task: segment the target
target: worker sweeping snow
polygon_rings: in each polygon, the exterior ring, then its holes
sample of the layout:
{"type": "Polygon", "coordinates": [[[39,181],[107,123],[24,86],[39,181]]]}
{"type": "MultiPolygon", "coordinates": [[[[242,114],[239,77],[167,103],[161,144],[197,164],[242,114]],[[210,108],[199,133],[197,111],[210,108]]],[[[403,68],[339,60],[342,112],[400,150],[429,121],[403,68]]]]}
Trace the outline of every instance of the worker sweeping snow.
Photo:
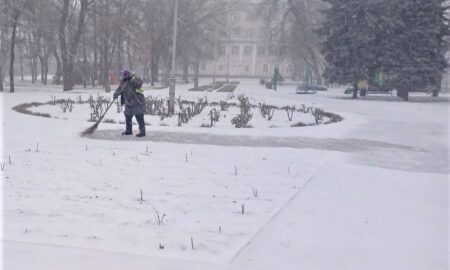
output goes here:
{"type": "Polygon", "coordinates": [[[126,128],[122,135],[129,135],[133,134],[132,129],[132,121],[133,115],[138,123],[139,127],[139,133],[135,136],[140,137],[145,136],[145,124],[144,120],[145,104],[145,98],[143,94],[142,80],[134,74],[133,74],[128,70],[122,70],[122,76],[121,81],[119,86],[114,93],[113,98],[116,99],[120,96],[121,98],[121,104],[126,106],[124,112],[125,118],[126,128]]]}
{"type": "Polygon", "coordinates": [[[122,135],[132,135],[132,118],[135,117],[139,127],[139,133],[135,136],[140,137],[144,137],[146,133],[145,130],[144,114],[145,110],[145,102],[144,91],[142,87],[143,82],[141,78],[132,73],[128,70],[123,70],[120,83],[113,95],[113,99],[107,107],[105,111],[95,124],[81,133],[81,136],[88,136],[93,134],[115,100],[120,96],[121,98],[121,105],[125,105],[124,113],[125,117],[126,128],[122,135]]]}

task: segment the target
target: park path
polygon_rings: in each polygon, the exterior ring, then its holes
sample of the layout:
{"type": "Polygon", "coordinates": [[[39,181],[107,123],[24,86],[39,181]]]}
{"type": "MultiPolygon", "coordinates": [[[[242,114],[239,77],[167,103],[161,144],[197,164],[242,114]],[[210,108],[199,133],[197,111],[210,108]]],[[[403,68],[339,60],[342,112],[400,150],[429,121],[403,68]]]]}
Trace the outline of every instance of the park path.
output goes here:
{"type": "Polygon", "coordinates": [[[372,139],[352,138],[334,138],[292,137],[259,136],[237,135],[222,135],[216,134],[162,131],[151,131],[147,132],[147,136],[143,138],[137,138],[134,136],[122,136],[120,130],[98,130],[88,138],[98,140],[131,141],[141,142],[145,141],[182,144],[211,145],[229,147],[269,147],[273,148],[284,147],[299,149],[308,149],[332,151],[351,154],[354,163],[399,170],[422,172],[430,172],[446,174],[448,170],[447,148],[439,148],[425,149],[418,146],[404,145],[393,142],[385,142],[372,139]]]}

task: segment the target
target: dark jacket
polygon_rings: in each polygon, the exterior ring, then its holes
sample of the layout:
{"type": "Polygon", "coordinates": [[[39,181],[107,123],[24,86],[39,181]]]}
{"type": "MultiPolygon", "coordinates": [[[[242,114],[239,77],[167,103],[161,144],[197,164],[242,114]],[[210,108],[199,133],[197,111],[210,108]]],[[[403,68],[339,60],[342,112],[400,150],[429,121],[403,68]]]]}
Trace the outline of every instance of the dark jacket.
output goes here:
{"type": "Polygon", "coordinates": [[[142,80],[134,76],[129,79],[122,81],[121,82],[115,93],[121,95],[121,100],[125,106],[124,115],[136,115],[145,113],[145,98],[142,92],[141,85],[142,87],[142,80]]]}

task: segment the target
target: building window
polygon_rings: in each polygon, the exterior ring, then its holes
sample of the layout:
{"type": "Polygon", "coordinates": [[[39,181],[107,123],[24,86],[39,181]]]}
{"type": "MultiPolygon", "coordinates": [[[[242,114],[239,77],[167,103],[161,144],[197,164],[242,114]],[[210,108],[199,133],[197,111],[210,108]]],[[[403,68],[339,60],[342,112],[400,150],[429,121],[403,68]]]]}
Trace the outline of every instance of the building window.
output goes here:
{"type": "Polygon", "coordinates": [[[258,47],[258,56],[264,56],[265,54],[265,48],[263,47],[258,47]]]}
{"type": "Polygon", "coordinates": [[[249,65],[246,65],[244,68],[245,72],[249,72],[249,65]]]}
{"type": "Polygon", "coordinates": [[[266,73],[268,72],[268,64],[264,64],[263,67],[263,72],[266,73]]]}
{"type": "Polygon", "coordinates": [[[270,56],[273,56],[275,53],[275,51],[273,47],[269,47],[268,50],[270,56]]]}
{"type": "Polygon", "coordinates": [[[253,39],[254,37],[254,30],[248,29],[250,30],[246,30],[245,33],[245,37],[249,39],[253,39]]]}
{"type": "Polygon", "coordinates": [[[287,65],[286,67],[286,71],[287,73],[291,73],[292,71],[292,66],[291,65],[287,65]]]}
{"type": "Polygon", "coordinates": [[[219,46],[218,49],[218,54],[221,55],[225,55],[225,46],[219,46]]]}
{"type": "Polygon", "coordinates": [[[239,55],[239,46],[232,46],[232,49],[231,54],[237,56],[235,55],[239,55]]]}
{"type": "Polygon", "coordinates": [[[218,68],[221,73],[223,70],[223,66],[221,63],[218,68]]]}
{"type": "Polygon", "coordinates": [[[252,47],[250,46],[245,46],[244,51],[244,55],[247,56],[251,56],[252,54],[252,47]]]}
{"type": "Polygon", "coordinates": [[[246,17],[247,17],[246,19],[250,21],[254,21],[256,16],[255,17],[255,13],[251,11],[250,11],[246,13],[246,17]]]}
{"type": "Polygon", "coordinates": [[[265,39],[267,35],[266,34],[264,30],[260,30],[258,34],[258,38],[263,39],[265,39]]]}
{"type": "Polygon", "coordinates": [[[240,20],[240,14],[238,13],[237,12],[234,16],[234,20],[235,22],[239,22],[240,20]]]}
{"type": "Polygon", "coordinates": [[[238,28],[234,28],[233,31],[233,36],[235,37],[239,37],[240,35],[240,29],[238,28]]]}
{"type": "Polygon", "coordinates": [[[201,71],[205,71],[206,69],[206,67],[204,63],[201,63],[200,69],[201,71]]]}

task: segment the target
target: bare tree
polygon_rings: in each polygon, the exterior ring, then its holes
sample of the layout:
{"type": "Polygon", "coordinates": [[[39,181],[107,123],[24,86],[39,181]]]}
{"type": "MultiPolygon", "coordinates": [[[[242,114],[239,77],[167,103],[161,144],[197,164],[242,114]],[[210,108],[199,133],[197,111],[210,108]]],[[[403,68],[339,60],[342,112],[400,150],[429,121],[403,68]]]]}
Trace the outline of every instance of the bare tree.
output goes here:
{"type": "Polygon", "coordinates": [[[5,4],[6,10],[10,12],[11,33],[10,52],[10,63],[9,67],[10,85],[10,92],[15,92],[14,85],[14,70],[15,54],[15,50],[17,30],[19,22],[20,17],[22,16],[24,12],[27,8],[31,1],[29,0],[19,0],[15,1],[9,0],[5,0],[5,4]]]}
{"type": "MultiPolygon", "coordinates": [[[[67,39],[66,34],[68,23],[70,7],[78,2],[78,1],[63,0],[63,6],[62,10],[60,23],[59,28],[59,38],[61,50],[61,54],[63,74],[63,90],[66,91],[72,90],[74,85],[73,78],[73,74],[75,57],[77,53],[78,46],[80,42],[82,33],[84,29],[85,25],[85,19],[89,6],[94,0],[79,0],[80,5],[78,15],[77,25],[73,31],[73,35],[71,35],[71,38],[67,39]]],[[[75,7],[72,7],[75,13],[77,13],[75,7]]]]}
{"type": "Polygon", "coordinates": [[[0,15],[0,91],[4,91],[3,87],[3,83],[5,74],[5,70],[4,67],[6,63],[9,49],[10,45],[9,46],[9,41],[8,34],[9,36],[8,14],[4,12],[1,12],[0,15]]]}
{"type": "Polygon", "coordinates": [[[320,51],[320,41],[319,36],[315,31],[321,22],[322,18],[320,11],[325,5],[321,0],[315,0],[311,1],[305,0],[263,0],[259,6],[258,12],[263,14],[268,35],[266,37],[273,46],[282,52],[278,54],[281,58],[288,57],[294,62],[294,76],[299,74],[300,68],[300,64],[311,67],[315,75],[317,84],[322,84],[322,75],[324,67],[324,61],[320,51]]]}
{"type": "MultiPolygon", "coordinates": [[[[223,1],[213,0],[206,1],[202,0],[194,0],[187,2],[181,2],[181,18],[179,36],[180,41],[177,50],[179,55],[181,56],[183,68],[183,73],[187,73],[189,63],[192,63],[194,68],[194,88],[198,87],[200,68],[201,61],[212,58],[214,54],[214,42],[217,38],[218,33],[224,26],[220,20],[220,15],[226,13],[230,8],[223,1]]],[[[186,80],[187,74],[183,74],[186,80]]]]}
{"type": "MultiPolygon", "coordinates": [[[[145,60],[144,65],[150,72],[150,77],[151,85],[154,86],[155,82],[159,81],[158,75],[161,63],[170,63],[169,59],[170,55],[169,51],[171,42],[171,36],[173,24],[173,11],[171,5],[167,5],[167,1],[163,0],[152,0],[150,1],[144,1],[140,4],[142,5],[140,17],[143,18],[144,22],[142,27],[145,29],[143,36],[141,53],[147,56],[142,60],[145,60]]],[[[168,69],[168,65],[166,65],[166,70],[168,69]]]]}

